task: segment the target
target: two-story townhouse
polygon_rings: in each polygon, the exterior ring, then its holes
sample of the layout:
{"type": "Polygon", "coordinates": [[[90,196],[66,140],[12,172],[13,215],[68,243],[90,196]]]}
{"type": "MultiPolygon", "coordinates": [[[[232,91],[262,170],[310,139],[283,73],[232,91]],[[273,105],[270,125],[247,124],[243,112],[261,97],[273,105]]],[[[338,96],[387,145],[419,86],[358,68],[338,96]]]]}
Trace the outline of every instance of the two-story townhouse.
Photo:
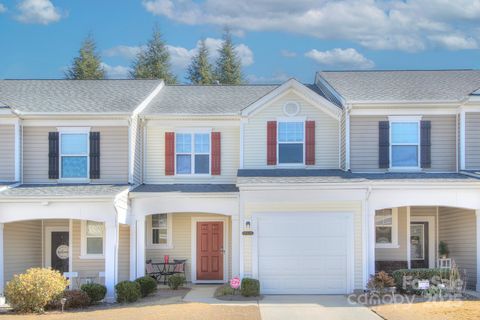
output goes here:
{"type": "Polygon", "coordinates": [[[134,142],[136,127],[135,110],[140,109],[162,88],[164,82],[155,80],[139,81],[120,80],[104,81],[25,80],[1,80],[0,85],[0,99],[3,105],[0,120],[2,160],[1,180],[15,182],[2,190],[0,197],[0,240],[1,244],[0,289],[15,274],[32,267],[52,267],[64,273],[71,281],[71,287],[77,287],[85,282],[94,281],[105,283],[108,290],[107,297],[114,298],[114,283],[130,278],[130,238],[127,217],[129,184],[133,179],[133,164],[129,155],[136,147],[134,142]]]}

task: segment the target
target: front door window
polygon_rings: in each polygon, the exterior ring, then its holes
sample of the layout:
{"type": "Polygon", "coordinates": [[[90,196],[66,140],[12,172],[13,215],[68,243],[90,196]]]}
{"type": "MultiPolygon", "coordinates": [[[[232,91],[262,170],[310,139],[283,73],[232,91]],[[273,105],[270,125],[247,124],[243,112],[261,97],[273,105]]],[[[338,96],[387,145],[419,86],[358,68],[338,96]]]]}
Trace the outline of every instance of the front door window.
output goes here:
{"type": "Polygon", "coordinates": [[[52,269],[59,270],[62,274],[69,271],[69,232],[51,232],[51,265],[52,269]]]}
{"type": "Polygon", "coordinates": [[[410,230],[410,244],[411,264],[412,268],[428,268],[428,222],[417,222],[415,223],[411,223],[410,230]]]}

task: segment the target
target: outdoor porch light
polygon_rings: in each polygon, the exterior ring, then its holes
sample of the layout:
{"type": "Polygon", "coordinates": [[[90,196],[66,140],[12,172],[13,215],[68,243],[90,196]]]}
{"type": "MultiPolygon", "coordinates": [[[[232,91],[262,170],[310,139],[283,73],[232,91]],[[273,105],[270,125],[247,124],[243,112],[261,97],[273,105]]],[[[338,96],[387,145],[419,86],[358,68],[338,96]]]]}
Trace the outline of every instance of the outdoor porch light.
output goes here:
{"type": "Polygon", "coordinates": [[[251,226],[251,222],[248,220],[246,220],[245,223],[245,227],[248,231],[249,230],[251,226]]]}

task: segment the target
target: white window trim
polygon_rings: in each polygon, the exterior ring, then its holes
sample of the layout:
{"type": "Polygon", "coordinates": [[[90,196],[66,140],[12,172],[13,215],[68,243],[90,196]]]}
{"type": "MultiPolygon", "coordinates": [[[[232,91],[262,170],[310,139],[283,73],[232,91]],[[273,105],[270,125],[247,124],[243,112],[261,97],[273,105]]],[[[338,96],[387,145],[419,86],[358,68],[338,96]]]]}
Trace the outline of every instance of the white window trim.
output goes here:
{"type": "MultiPolygon", "coordinates": [[[[90,140],[88,135],[92,129],[89,127],[58,127],[57,130],[59,133],[59,177],[58,181],[62,183],[89,183],[90,181],[89,175],[90,169],[90,140]],[[87,150],[86,154],[87,158],[87,176],[84,178],[63,178],[62,175],[62,134],[87,134],[87,150]]],[[[83,154],[71,154],[67,156],[86,156],[83,154]]]]}
{"type": "Polygon", "coordinates": [[[173,249],[173,243],[172,238],[173,240],[172,232],[173,228],[172,227],[172,216],[174,216],[170,213],[167,213],[167,243],[165,244],[154,244],[153,242],[152,229],[153,231],[152,222],[152,215],[147,216],[146,222],[147,236],[147,249],[173,249]]]}
{"type": "Polygon", "coordinates": [[[296,168],[301,167],[305,167],[305,154],[306,132],[306,117],[290,117],[286,118],[282,117],[283,118],[277,118],[276,143],[277,141],[276,149],[277,167],[294,167],[296,168]],[[303,129],[304,133],[303,137],[302,146],[303,146],[302,151],[303,163],[279,163],[279,147],[281,143],[286,144],[294,143],[296,144],[300,142],[282,142],[280,143],[279,138],[279,130],[281,122],[285,123],[286,122],[303,122],[303,129]]]}
{"type": "Polygon", "coordinates": [[[199,129],[179,129],[175,130],[175,155],[174,162],[175,166],[174,171],[176,177],[211,177],[211,161],[212,153],[211,136],[212,128],[201,128],[199,129]],[[208,153],[196,153],[194,147],[195,149],[195,134],[208,134],[209,138],[209,153],[208,151],[209,159],[208,163],[209,169],[209,173],[195,173],[195,155],[205,155],[208,153]],[[177,153],[176,146],[177,134],[188,134],[192,136],[191,143],[191,153],[177,153]],[[177,155],[191,155],[191,173],[177,173],[177,155]]]}
{"type": "MultiPolygon", "coordinates": [[[[106,223],[102,222],[104,225],[103,232],[103,237],[102,235],[103,241],[103,254],[87,254],[87,242],[86,229],[87,231],[86,224],[87,220],[82,220],[81,223],[81,254],[79,258],[80,259],[104,259],[105,247],[105,224],[106,223]]],[[[94,222],[98,222],[100,221],[96,221],[94,222]]]]}
{"type": "Polygon", "coordinates": [[[421,139],[420,135],[421,133],[420,122],[422,118],[421,116],[388,116],[389,122],[389,171],[421,171],[421,139]],[[400,123],[402,122],[407,123],[417,123],[418,139],[417,146],[418,150],[417,155],[417,166],[411,167],[394,167],[393,164],[392,153],[392,149],[393,145],[398,146],[404,145],[411,146],[416,145],[409,143],[392,143],[392,123],[400,123]]]}
{"type": "MultiPolygon", "coordinates": [[[[376,243],[376,240],[375,243],[375,248],[388,248],[392,249],[395,248],[399,248],[398,239],[398,208],[392,208],[392,243],[376,243]]],[[[376,230],[377,225],[375,219],[375,232],[376,230]]]]}

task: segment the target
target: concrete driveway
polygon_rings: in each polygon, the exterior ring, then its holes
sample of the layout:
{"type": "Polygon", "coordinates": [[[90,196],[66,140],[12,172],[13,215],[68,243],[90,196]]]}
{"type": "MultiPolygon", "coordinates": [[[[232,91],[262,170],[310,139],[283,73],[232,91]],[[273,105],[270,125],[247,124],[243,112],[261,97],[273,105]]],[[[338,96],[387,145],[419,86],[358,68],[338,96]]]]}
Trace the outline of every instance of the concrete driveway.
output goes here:
{"type": "Polygon", "coordinates": [[[356,304],[350,304],[345,296],[337,295],[268,295],[259,301],[259,306],[262,320],[279,320],[283,319],[288,320],[298,319],[307,320],[313,319],[317,320],[321,319],[336,320],[381,320],[381,318],[364,306],[356,304]]]}

